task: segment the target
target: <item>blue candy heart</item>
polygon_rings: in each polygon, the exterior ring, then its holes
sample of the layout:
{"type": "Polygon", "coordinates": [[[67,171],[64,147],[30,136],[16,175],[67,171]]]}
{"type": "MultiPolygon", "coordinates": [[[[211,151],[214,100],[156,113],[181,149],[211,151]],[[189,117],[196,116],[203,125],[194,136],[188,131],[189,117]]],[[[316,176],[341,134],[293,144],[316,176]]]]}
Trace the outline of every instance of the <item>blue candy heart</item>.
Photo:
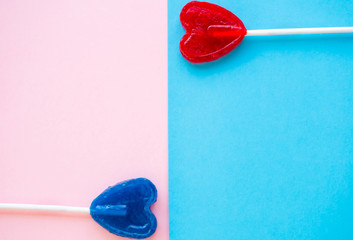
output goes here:
{"type": "Polygon", "coordinates": [[[153,183],[149,180],[144,178],[139,178],[121,182],[114,186],[107,189],[96,198],[93,201],[90,207],[90,213],[92,217],[96,222],[109,231],[114,234],[125,237],[140,239],[146,238],[150,236],[155,232],[157,225],[157,220],[153,213],[151,212],[150,207],[157,199],[157,190],[153,183]]]}

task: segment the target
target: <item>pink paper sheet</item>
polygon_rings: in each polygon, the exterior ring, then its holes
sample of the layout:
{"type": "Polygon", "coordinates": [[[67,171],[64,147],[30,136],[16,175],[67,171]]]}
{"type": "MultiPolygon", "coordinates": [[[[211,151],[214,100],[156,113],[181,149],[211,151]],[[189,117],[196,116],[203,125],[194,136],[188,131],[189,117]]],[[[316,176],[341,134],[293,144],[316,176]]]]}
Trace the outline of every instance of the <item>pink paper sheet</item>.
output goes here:
{"type": "MultiPolygon", "coordinates": [[[[71,205],[88,207],[93,199],[110,185],[130,178],[145,177],[154,182],[158,190],[158,199],[153,208],[158,220],[157,232],[149,239],[168,240],[167,104],[167,1],[157,0],[150,1],[134,0],[125,1],[113,0],[98,1],[76,0],[52,1],[44,0],[20,1],[1,1],[0,7],[0,202],[71,205]]],[[[118,239],[102,228],[89,217],[19,214],[0,212],[0,240],[15,239],[83,239],[87,240],[118,239]]]]}

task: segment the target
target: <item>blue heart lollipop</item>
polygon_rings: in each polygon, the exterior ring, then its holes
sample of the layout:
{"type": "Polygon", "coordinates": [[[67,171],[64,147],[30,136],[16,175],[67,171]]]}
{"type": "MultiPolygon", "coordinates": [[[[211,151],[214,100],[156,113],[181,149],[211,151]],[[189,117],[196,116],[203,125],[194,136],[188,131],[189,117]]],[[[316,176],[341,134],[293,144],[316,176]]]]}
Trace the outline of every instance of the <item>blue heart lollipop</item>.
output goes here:
{"type": "Polygon", "coordinates": [[[140,239],[150,237],[155,231],[157,226],[157,222],[156,218],[151,211],[150,206],[157,200],[157,190],[153,183],[147,179],[143,178],[136,178],[138,179],[127,180],[107,189],[94,200],[89,208],[85,207],[79,207],[55,205],[26,204],[12,203],[0,203],[0,211],[33,211],[33,213],[43,212],[60,213],[67,213],[90,214],[93,219],[104,228],[114,234],[125,237],[140,239]]]}
{"type": "Polygon", "coordinates": [[[125,237],[140,239],[146,238],[152,235],[155,231],[157,226],[157,222],[156,218],[149,208],[156,201],[157,195],[157,190],[153,183],[147,179],[143,178],[138,178],[119,183],[116,185],[107,189],[96,198],[93,201],[90,207],[90,213],[92,217],[96,222],[109,231],[114,234],[125,237]]]}

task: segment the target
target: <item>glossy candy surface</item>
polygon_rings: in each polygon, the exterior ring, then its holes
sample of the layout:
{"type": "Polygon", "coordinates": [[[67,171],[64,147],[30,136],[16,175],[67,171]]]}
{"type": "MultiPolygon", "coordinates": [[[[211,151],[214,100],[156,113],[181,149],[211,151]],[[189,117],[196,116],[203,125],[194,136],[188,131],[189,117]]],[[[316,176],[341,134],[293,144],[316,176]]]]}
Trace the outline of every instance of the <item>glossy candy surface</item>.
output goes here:
{"type": "Polygon", "coordinates": [[[192,1],[185,5],[182,10],[180,16],[180,20],[182,25],[186,31],[180,42],[180,50],[185,59],[194,63],[199,63],[213,61],[223,56],[231,51],[240,44],[246,34],[247,30],[241,20],[231,12],[217,5],[205,2],[192,1]]]}
{"type": "Polygon", "coordinates": [[[107,189],[94,200],[93,201],[90,208],[90,212],[93,219],[103,227],[112,233],[120,236],[139,239],[150,237],[155,232],[157,225],[157,221],[154,215],[150,210],[150,206],[157,200],[157,190],[153,183],[147,179],[143,178],[139,178],[121,182],[114,186],[107,189]]]}

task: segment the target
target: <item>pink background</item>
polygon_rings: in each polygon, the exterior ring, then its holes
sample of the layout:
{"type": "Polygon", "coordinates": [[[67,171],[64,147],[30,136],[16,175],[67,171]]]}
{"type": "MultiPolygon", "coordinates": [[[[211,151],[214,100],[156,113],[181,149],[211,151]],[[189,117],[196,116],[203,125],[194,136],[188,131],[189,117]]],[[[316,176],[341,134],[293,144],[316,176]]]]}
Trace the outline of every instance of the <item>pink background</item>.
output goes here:
{"type": "MultiPolygon", "coordinates": [[[[13,0],[0,2],[0,193],[0,202],[71,205],[76,206],[89,206],[92,200],[109,186],[126,179],[146,176],[155,183],[159,192],[158,201],[153,207],[158,219],[157,233],[150,239],[168,240],[167,109],[167,1],[159,0],[146,1],[140,0],[123,1],[119,0],[69,0],[59,1],[37,0],[27,1],[13,0]]],[[[1,211],[0,216],[0,240],[15,239],[110,239],[115,238],[88,217],[46,215],[16,214],[1,211]]]]}

